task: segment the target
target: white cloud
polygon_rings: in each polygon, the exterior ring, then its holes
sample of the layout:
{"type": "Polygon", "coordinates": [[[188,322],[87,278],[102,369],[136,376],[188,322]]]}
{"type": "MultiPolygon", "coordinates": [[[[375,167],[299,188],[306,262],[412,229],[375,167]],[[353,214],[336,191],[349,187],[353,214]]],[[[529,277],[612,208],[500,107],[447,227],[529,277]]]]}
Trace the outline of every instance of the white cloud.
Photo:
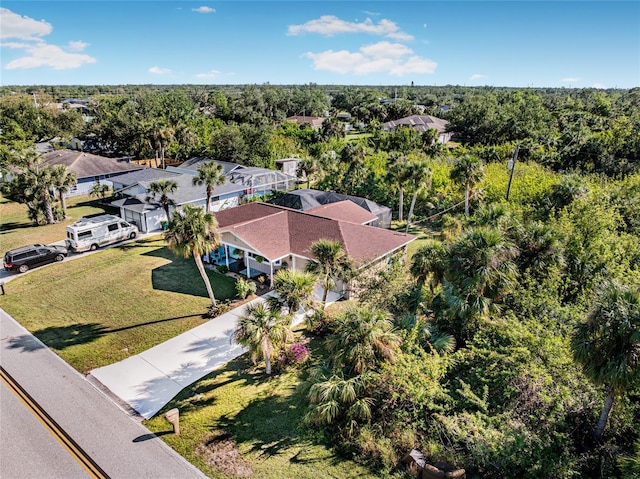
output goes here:
{"type": "Polygon", "coordinates": [[[366,15],[373,16],[378,16],[381,14],[378,12],[364,11],[362,12],[366,14],[366,15]]]}
{"type": "MultiPolygon", "coordinates": [[[[4,66],[9,70],[15,69],[32,68],[47,66],[57,70],[77,68],[86,63],[95,63],[96,59],[86,54],[72,53],[67,52],[58,46],[48,44],[44,42],[38,42],[34,44],[21,45],[17,48],[24,48],[28,55],[11,61],[4,66]]],[[[16,48],[16,44],[11,44],[9,48],[16,48]]]]}
{"type": "Polygon", "coordinates": [[[605,89],[608,88],[604,85],[600,83],[596,83],[591,87],[598,89],[605,89]]]}
{"type": "Polygon", "coordinates": [[[581,80],[580,78],[576,77],[568,77],[561,79],[561,82],[566,83],[575,83],[581,80]]]}
{"type": "Polygon", "coordinates": [[[402,76],[406,74],[426,74],[433,73],[437,67],[437,63],[431,60],[414,55],[412,50],[404,45],[387,42],[378,43],[364,46],[357,52],[350,52],[346,50],[336,51],[330,50],[318,53],[308,52],[303,55],[312,60],[315,69],[330,71],[341,74],[348,74],[363,75],[375,73],[385,73],[396,76],[402,76]]]}
{"type": "Polygon", "coordinates": [[[216,70],[211,70],[208,72],[195,74],[196,78],[203,79],[213,79],[218,78],[221,74],[221,72],[216,70]]]}
{"type": "Polygon", "coordinates": [[[311,20],[303,24],[297,25],[290,25],[288,28],[288,35],[298,35],[304,33],[314,33],[331,37],[337,34],[346,33],[363,33],[390,37],[405,41],[413,40],[412,36],[401,31],[395,22],[385,19],[381,19],[377,24],[368,18],[362,22],[349,22],[332,15],[324,15],[317,19],[311,20]]]}
{"type": "Polygon", "coordinates": [[[24,40],[35,40],[50,33],[53,29],[52,25],[43,20],[38,21],[26,16],[21,16],[6,8],[0,8],[0,38],[16,38],[24,40]]]}
{"type": "Polygon", "coordinates": [[[206,6],[201,6],[197,8],[194,8],[191,10],[199,13],[203,13],[207,14],[208,13],[212,13],[216,12],[216,10],[210,7],[206,6]]]}
{"type": "Polygon", "coordinates": [[[149,74],[150,73],[159,75],[163,75],[171,73],[171,70],[166,68],[162,68],[157,66],[154,66],[148,69],[149,74]]]}
{"type": "Polygon", "coordinates": [[[487,77],[487,75],[481,74],[472,74],[469,79],[472,80],[478,80],[483,79],[487,77]]]}
{"type": "Polygon", "coordinates": [[[0,8],[0,34],[3,39],[13,38],[22,40],[22,42],[4,42],[0,45],[5,48],[24,50],[25,56],[14,59],[8,62],[4,67],[9,70],[43,67],[50,67],[57,70],[78,68],[84,64],[96,63],[95,58],[85,54],[73,53],[84,50],[90,44],[80,41],[70,41],[66,47],[46,43],[41,37],[45,36],[51,33],[53,29],[52,25],[43,20],[38,21],[26,16],[22,16],[4,8],[0,8]]]}
{"type": "Polygon", "coordinates": [[[80,41],[70,41],[68,45],[68,49],[75,51],[81,51],[90,45],[88,43],[80,41]]]}

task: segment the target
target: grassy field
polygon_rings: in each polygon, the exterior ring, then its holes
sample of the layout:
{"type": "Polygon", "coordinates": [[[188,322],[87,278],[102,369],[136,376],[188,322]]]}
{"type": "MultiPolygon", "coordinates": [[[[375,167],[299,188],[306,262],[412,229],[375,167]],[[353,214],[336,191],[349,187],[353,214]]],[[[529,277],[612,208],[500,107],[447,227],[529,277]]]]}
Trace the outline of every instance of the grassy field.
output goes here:
{"type": "Polygon", "coordinates": [[[66,226],[85,216],[89,216],[107,212],[114,213],[86,195],[68,198],[67,217],[63,222],[50,225],[36,226],[28,217],[26,205],[16,203],[0,196],[0,250],[3,255],[5,251],[29,244],[36,243],[49,244],[66,238],[66,226]]]}

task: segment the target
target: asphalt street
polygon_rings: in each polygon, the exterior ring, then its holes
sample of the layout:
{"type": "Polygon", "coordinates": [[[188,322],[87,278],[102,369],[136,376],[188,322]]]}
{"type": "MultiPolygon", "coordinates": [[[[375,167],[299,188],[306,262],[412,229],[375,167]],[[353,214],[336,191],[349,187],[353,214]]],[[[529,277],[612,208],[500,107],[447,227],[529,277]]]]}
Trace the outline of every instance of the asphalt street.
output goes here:
{"type": "MultiPolygon", "coordinates": [[[[0,309],[0,365],[4,369],[110,478],[134,479],[205,478],[203,474],[185,460],[135,419],[100,392],[89,382],[0,309]]],[[[3,479],[48,478],[62,477],[72,479],[90,476],[70,460],[70,457],[45,428],[17,398],[2,384],[0,400],[1,440],[0,475],[3,479]]],[[[167,422],[167,434],[172,428],[167,422]]]]}

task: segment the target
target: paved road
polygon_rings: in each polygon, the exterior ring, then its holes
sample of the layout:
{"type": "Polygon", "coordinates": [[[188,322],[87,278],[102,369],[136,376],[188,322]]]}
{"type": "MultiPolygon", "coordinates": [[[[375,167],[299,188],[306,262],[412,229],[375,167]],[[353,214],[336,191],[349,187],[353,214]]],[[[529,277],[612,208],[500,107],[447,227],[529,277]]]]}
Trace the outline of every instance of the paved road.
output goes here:
{"type": "MultiPolygon", "coordinates": [[[[194,478],[203,479],[204,475],[106,397],[82,376],[53,353],[4,312],[0,308],[0,364],[77,444],[112,479],[129,479],[150,478],[157,479],[194,478]]],[[[60,451],[61,446],[57,446],[45,435],[49,433],[26,416],[15,413],[23,404],[9,397],[13,394],[3,384],[0,404],[2,427],[2,454],[0,464],[0,478],[11,479],[63,477],[72,479],[89,476],[68,461],[60,451]],[[34,455],[41,446],[48,452],[41,455],[34,455]],[[24,476],[25,463],[31,472],[24,476]],[[30,442],[34,447],[22,446],[30,442]],[[38,475],[43,469],[47,475],[38,475]]]]}

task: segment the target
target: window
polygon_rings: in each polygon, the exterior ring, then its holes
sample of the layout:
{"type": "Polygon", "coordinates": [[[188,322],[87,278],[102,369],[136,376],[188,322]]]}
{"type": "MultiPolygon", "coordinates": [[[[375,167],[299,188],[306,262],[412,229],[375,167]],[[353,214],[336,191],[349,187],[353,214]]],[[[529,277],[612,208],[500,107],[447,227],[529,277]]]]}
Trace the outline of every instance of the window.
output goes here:
{"type": "Polygon", "coordinates": [[[120,223],[120,227],[123,228],[127,228],[129,225],[125,223],[120,223]]]}
{"type": "Polygon", "coordinates": [[[117,223],[113,223],[115,224],[109,224],[108,227],[108,231],[111,232],[118,230],[119,226],[117,223]]]}
{"type": "Polygon", "coordinates": [[[78,239],[88,238],[92,236],[92,231],[90,230],[82,232],[80,232],[78,234],[78,239]]]}

